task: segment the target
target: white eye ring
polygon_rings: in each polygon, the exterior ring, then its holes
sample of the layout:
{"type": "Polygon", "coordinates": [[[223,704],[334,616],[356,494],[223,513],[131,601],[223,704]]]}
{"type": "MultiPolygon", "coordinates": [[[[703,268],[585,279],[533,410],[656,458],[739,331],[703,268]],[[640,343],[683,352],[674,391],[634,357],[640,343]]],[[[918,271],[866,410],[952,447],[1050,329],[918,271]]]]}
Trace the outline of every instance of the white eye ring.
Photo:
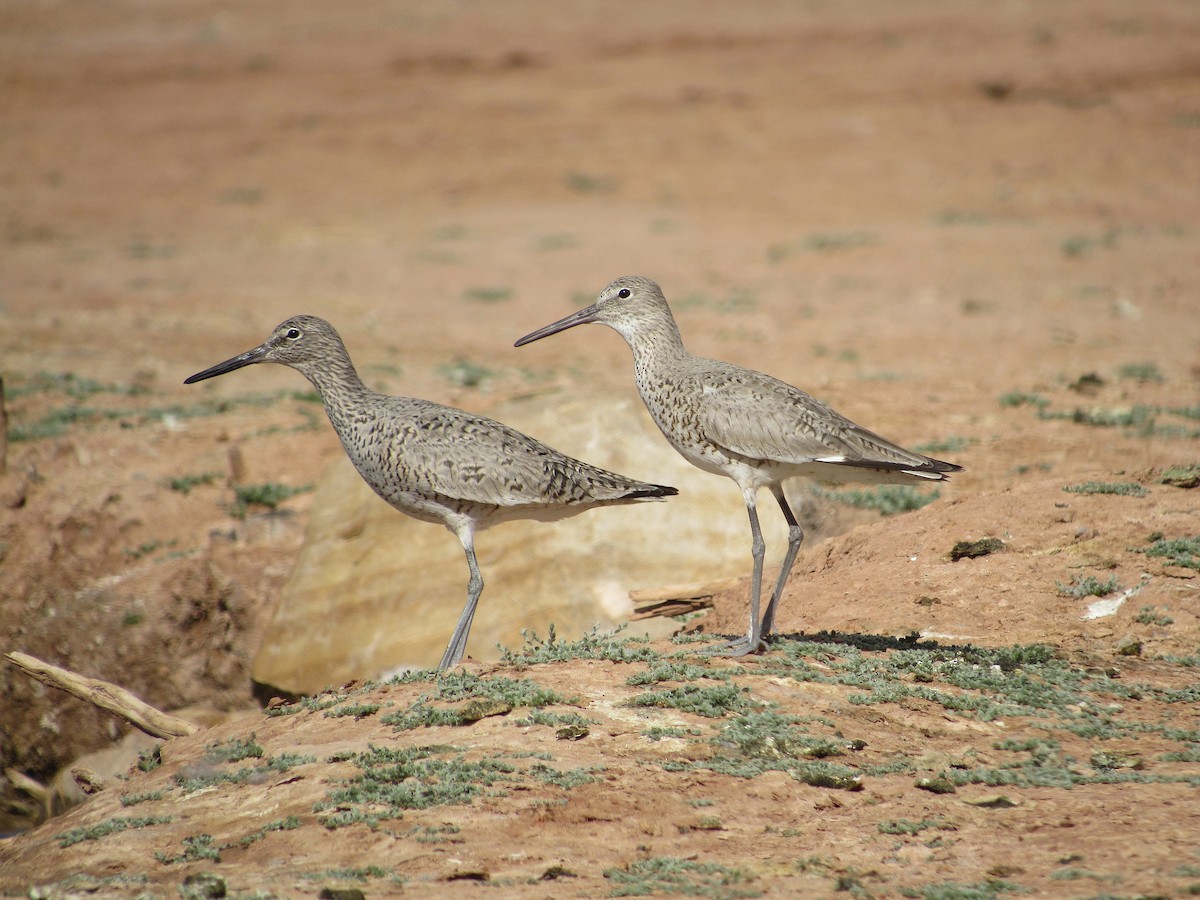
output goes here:
{"type": "Polygon", "coordinates": [[[286,337],[291,340],[296,340],[300,338],[302,334],[300,330],[293,327],[288,330],[286,337]]]}
{"type": "Polygon", "coordinates": [[[618,291],[617,296],[622,299],[625,299],[631,296],[631,291],[627,288],[623,288],[618,291]]]}

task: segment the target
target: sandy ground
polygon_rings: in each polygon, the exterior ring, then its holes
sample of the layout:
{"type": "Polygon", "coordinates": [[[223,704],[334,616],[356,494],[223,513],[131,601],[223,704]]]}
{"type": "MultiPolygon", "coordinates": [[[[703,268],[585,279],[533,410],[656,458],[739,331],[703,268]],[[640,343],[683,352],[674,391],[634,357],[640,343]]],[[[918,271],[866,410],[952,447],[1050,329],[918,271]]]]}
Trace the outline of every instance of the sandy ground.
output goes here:
{"type": "MultiPolygon", "coordinates": [[[[15,3],[0,8],[0,359],[9,427],[0,494],[0,633],[3,645],[127,687],[159,706],[253,711],[162,750],[163,765],[0,847],[0,886],[11,892],[80,875],[101,893],[176,892],[187,875],[216,870],[234,891],[310,895],[358,870],[367,892],[465,896],[486,879],[517,895],[607,896],[646,861],[668,859],[714,897],[864,891],[877,896],[934,896],[939,886],[1070,896],[1184,893],[1200,882],[1196,788],[1199,721],[1191,701],[1200,636],[1196,570],[1146,556],[1147,537],[1197,535],[1195,493],[1160,481],[1165,468],[1199,462],[1200,16],[1192,2],[1015,4],[656,3],[356,4],[351,12],[308,1],[231,6],[195,0],[170,5],[15,3]],[[592,724],[582,741],[555,740],[553,727],[512,725],[523,709],[458,729],[398,730],[374,717],[264,716],[253,705],[246,673],[302,538],[312,495],[235,520],[229,483],[309,485],[341,451],[295,374],[278,367],[185,389],[183,377],[260,342],[283,317],[305,311],[334,321],[371,385],[481,411],[531,389],[633,388],[628,352],[616,334],[577,331],[516,351],[513,339],[586,303],[613,277],[637,272],[662,282],[691,350],[760,368],[813,392],[867,427],[966,466],[933,505],[804,548],[779,620],[788,635],[856,634],[854,651],[894,660],[912,630],[954,645],[1048,644],[1076,671],[1152,687],[1122,703],[1120,738],[1053,733],[1072,784],[965,785],[945,796],[914,789],[914,778],[1007,760],[1005,740],[1042,735],[1031,713],[990,718],[911,696],[862,706],[849,685],[816,684],[777,662],[798,654],[795,640],[739,668],[717,660],[711,679],[867,749],[835,758],[862,774],[863,791],[810,786],[785,766],[749,777],[697,767],[728,720],[688,712],[630,713],[628,679],[651,664],[578,660],[481,671],[553,686],[592,724]],[[367,746],[457,745],[469,760],[497,752],[524,774],[502,790],[379,824],[327,829],[315,807],[367,746]],[[311,754],[294,772],[189,793],[172,778],[253,732],[266,755],[311,754]],[[1089,575],[1138,589],[1114,615],[1093,620],[1056,586],[1089,575]],[[1096,752],[1132,753],[1144,732],[1142,780],[1087,780],[1096,752]],[[69,829],[140,815],[172,819],[62,846],[69,829]],[[1001,537],[1005,552],[953,564],[947,555],[956,540],[1001,537]],[[531,772],[530,752],[595,779],[567,787],[531,772]],[[1064,493],[1088,481],[1141,484],[1144,497],[1064,493]],[[198,834],[230,845],[219,856],[170,862],[198,834]],[[158,791],[163,798],[125,809],[119,797],[158,791]],[[241,839],[295,814],[300,825],[241,839]],[[963,803],[1002,792],[1013,807],[963,803]]],[[[45,782],[74,757],[118,738],[121,723],[5,668],[0,685],[5,814],[12,830],[37,816],[21,775],[45,782]]],[[[744,592],[719,595],[706,631],[741,629],[744,592]]],[[[367,686],[357,702],[406,706],[430,687],[367,686]]]]}

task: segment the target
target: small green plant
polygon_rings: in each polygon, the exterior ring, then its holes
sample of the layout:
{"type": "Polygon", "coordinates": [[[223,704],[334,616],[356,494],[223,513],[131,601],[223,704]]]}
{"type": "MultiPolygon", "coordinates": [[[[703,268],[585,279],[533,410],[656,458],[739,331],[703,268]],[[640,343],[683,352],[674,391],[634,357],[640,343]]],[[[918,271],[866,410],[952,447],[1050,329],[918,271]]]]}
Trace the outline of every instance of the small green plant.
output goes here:
{"type": "Polygon", "coordinates": [[[613,178],[605,176],[600,176],[582,172],[571,172],[565,177],[566,185],[569,189],[578,193],[611,193],[617,187],[613,178]]]}
{"type": "Polygon", "coordinates": [[[392,870],[372,865],[367,866],[332,869],[302,874],[301,877],[307,880],[350,880],[364,882],[371,878],[386,878],[392,870]]]}
{"type": "Polygon", "coordinates": [[[499,782],[512,781],[519,779],[518,769],[511,763],[501,759],[468,760],[456,747],[381,747],[371,746],[365,751],[344,756],[360,770],[359,774],[336,785],[314,808],[317,813],[333,810],[320,821],[330,830],[356,823],[363,823],[374,829],[383,821],[402,817],[405,810],[420,809],[449,804],[469,804],[487,788],[499,782]],[[447,752],[456,753],[452,759],[443,759],[436,755],[447,752]]]}
{"type": "Polygon", "coordinates": [[[944,823],[937,820],[925,819],[917,821],[905,819],[887,820],[877,823],[877,829],[881,834],[900,835],[909,835],[914,836],[930,828],[945,828],[944,823]]]}
{"type": "Polygon", "coordinates": [[[481,303],[495,303],[502,302],[512,299],[513,293],[511,289],[506,287],[476,287],[465,290],[462,298],[468,302],[481,303]]]}
{"type": "Polygon", "coordinates": [[[234,762],[249,758],[262,758],[265,754],[264,748],[257,743],[255,734],[251,733],[247,739],[231,738],[223,742],[206,745],[204,759],[210,764],[234,762]]]}
{"type": "Polygon", "coordinates": [[[879,239],[872,233],[860,232],[837,232],[815,233],[799,239],[774,243],[768,246],[766,256],[769,263],[778,263],[804,252],[827,252],[867,246],[877,243],[879,239]]]}
{"type": "Polygon", "coordinates": [[[1100,235],[1071,235],[1061,241],[1060,248],[1064,255],[1071,257],[1079,257],[1087,255],[1098,249],[1114,247],[1120,232],[1118,228],[1111,228],[1100,235]]]}
{"type": "Polygon", "coordinates": [[[1114,574],[1104,581],[1100,581],[1093,576],[1087,576],[1075,575],[1069,585],[1056,581],[1056,585],[1061,595],[1079,598],[1091,596],[1100,597],[1108,596],[1122,588],[1114,574]]]}
{"type": "Polygon", "coordinates": [[[919,509],[935,500],[941,495],[936,489],[926,493],[908,485],[884,485],[869,489],[839,490],[814,489],[814,494],[857,508],[872,509],[879,511],[881,515],[888,516],[919,509]]]}
{"type": "Polygon", "coordinates": [[[1156,362],[1143,362],[1122,365],[1118,370],[1119,377],[1129,380],[1135,380],[1141,382],[1149,382],[1160,383],[1165,380],[1156,362]]]}
{"type": "Polygon", "coordinates": [[[245,518],[249,507],[257,505],[273,510],[281,503],[295,495],[311,491],[314,487],[310,484],[296,487],[275,483],[267,483],[258,485],[240,485],[235,487],[235,500],[230,512],[233,517],[239,519],[245,518]]]}
{"type": "Polygon", "coordinates": [[[1020,886],[1001,879],[990,879],[986,881],[973,884],[963,884],[956,882],[945,882],[937,884],[927,885],[918,890],[906,889],[900,892],[903,897],[921,898],[921,900],[991,900],[1005,893],[1026,893],[1025,889],[1020,886]]]}
{"type": "Polygon", "coordinates": [[[438,372],[452,384],[459,387],[470,388],[477,387],[496,375],[496,372],[486,367],[461,358],[453,362],[439,367],[438,372]]]}
{"type": "Polygon", "coordinates": [[[677,688],[647,692],[626,701],[626,705],[633,707],[648,707],[671,708],[711,718],[720,718],[731,712],[748,708],[753,702],[747,698],[742,690],[732,683],[711,687],[700,687],[690,684],[677,688]]]}
{"type": "Polygon", "coordinates": [[[1158,612],[1155,607],[1151,605],[1142,606],[1135,619],[1139,624],[1165,626],[1173,624],[1174,619],[1167,615],[1158,612]]]}
{"type": "Polygon", "coordinates": [[[1173,539],[1156,538],[1149,547],[1138,550],[1148,556],[1163,559],[1169,564],[1189,568],[1200,569],[1200,536],[1173,539]]]}
{"type": "Polygon", "coordinates": [[[714,863],[706,863],[670,857],[651,857],[638,860],[620,869],[608,869],[603,873],[613,886],[611,897],[640,896],[657,893],[676,895],[739,898],[760,896],[761,892],[742,886],[748,877],[739,870],[714,863]]]}
{"type": "Polygon", "coordinates": [[[222,476],[216,472],[207,472],[194,475],[187,475],[168,479],[166,484],[171,490],[187,495],[192,488],[203,485],[209,485],[222,476]]]}
{"type": "Polygon", "coordinates": [[[155,851],[155,858],[160,862],[166,865],[203,860],[210,860],[214,862],[220,862],[220,849],[214,845],[214,837],[206,833],[183,838],[181,842],[184,848],[184,852],[177,856],[171,856],[161,851],[155,851]]]}
{"type": "Polygon", "coordinates": [[[651,664],[645,671],[629,676],[625,682],[632,686],[655,684],[671,681],[678,682],[689,682],[704,678],[727,681],[736,671],[728,669],[714,669],[710,666],[697,664],[677,659],[661,659],[651,664]]]}
{"type": "Polygon", "coordinates": [[[323,716],[332,718],[348,716],[353,716],[357,721],[375,714],[383,707],[381,703],[351,703],[344,706],[336,707],[325,711],[323,716]]]}
{"type": "Polygon", "coordinates": [[[138,829],[158,824],[164,824],[172,822],[171,816],[147,816],[143,817],[119,817],[107,819],[93,826],[71,829],[56,835],[60,847],[65,848],[84,841],[97,841],[108,835],[125,831],[131,828],[138,829]]]}
{"type": "Polygon", "coordinates": [[[648,662],[661,659],[661,654],[648,646],[648,640],[643,637],[618,637],[625,626],[620,626],[613,634],[603,634],[595,626],[576,641],[561,640],[557,635],[555,626],[551,623],[545,639],[541,638],[536,631],[524,630],[520,632],[523,642],[522,647],[516,650],[500,647],[501,657],[506,664],[521,666],[570,661],[576,659],[593,659],[617,662],[648,662]]]}
{"type": "Polygon", "coordinates": [[[138,753],[137,767],[140,771],[149,772],[157,768],[162,765],[161,751],[162,749],[162,744],[157,744],[148,750],[140,750],[138,753]]]}
{"type": "Polygon", "coordinates": [[[238,746],[236,741],[227,742],[230,746],[212,745],[213,755],[206,754],[203,767],[186,767],[173,775],[173,780],[187,793],[224,783],[240,784],[260,778],[270,773],[284,773],[297,766],[315,762],[315,756],[287,753],[276,756],[263,755],[262,748],[256,746],[251,738],[251,744],[238,746]],[[261,760],[259,765],[239,768],[233,771],[213,770],[215,765],[245,758],[257,758],[261,760]]]}
{"type": "Polygon", "coordinates": [[[169,244],[155,244],[144,238],[137,238],[127,245],[126,250],[127,256],[132,259],[148,260],[155,259],[164,259],[174,257],[177,251],[175,247],[169,244]]]}
{"type": "Polygon", "coordinates": [[[1000,396],[999,401],[1001,407],[1010,408],[1024,406],[1032,406],[1040,410],[1050,404],[1049,399],[1039,394],[1016,391],[1011,391],[1000,396]]]}
{"type": "Polygon", "coordinates": [[[959,436],[953,436],[916,445],[912,448],[917,452],[925,454],[960,452],[965,449],[973,443],[973,439],[959,436]]]}
{"type": "Polygon", "coordinates": [[[1104,482],[1090,481],[1081,484],[1065,486],[1061,489],[1066,492],[1085,494],[1110,494],[1124,496],[1143,497],[1149,493],[1147,489],[1139,484],[1131,482],[1104,482]]]}
{"type": "Polygon", "coordinates": [[[163,797],[163,791],[153,791],[130,794],[121,796],[120,801],[123,807],[133,806],[145,802],[161,800],[163,797]]]}
{"type": "Polygon", "coordinates": [[[269,833],[298,829],[302,824],[299,817],[293,815],[281,820],[276,820],[265,825],[256,831],[220,848],[222,850],[234,847],[244,848],[262,839],[269,833]]]}

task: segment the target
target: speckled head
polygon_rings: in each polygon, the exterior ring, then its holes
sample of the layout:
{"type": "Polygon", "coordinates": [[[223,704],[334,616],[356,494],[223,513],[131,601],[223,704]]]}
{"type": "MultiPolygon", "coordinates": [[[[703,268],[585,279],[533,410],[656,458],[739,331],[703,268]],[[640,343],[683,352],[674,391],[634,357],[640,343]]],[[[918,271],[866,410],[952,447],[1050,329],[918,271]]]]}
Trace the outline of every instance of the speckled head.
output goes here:
{"type": "Polygon", "coordinates": [[[607,325],[629,340],[632,335],[653,325],[669,322],[673,325],[673,318],[661,289],[654,280],[640,276],[624,276],[613,281],[603,289],[593,304],[521,338],[514,345],[518,347],[581,324],[596,323],[607,325]]]}
{"type": "Polygon", "coordinates": [[[270,337],[258,347],[222,362],[189,377],[184,383],[189,384],[221,375],[252,364],[270,362],[285,364],[304,372],[308,366],[330,358],[333,354],[345,355],[344,346],[340,337],[332,325],[317,316],[301,315],[289,318],[276,327],[270,337]]]}

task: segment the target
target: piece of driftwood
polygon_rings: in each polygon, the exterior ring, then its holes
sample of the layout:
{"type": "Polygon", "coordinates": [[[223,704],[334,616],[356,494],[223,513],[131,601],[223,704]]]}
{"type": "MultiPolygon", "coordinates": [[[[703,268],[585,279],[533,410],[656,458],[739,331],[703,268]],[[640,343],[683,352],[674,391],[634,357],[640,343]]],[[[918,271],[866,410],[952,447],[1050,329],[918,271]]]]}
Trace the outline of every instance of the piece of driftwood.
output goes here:
{"type": "Polygon", "coordinates": [[[630,591],[629,596],[634,605],[631,621],[655,617],[672,617],[712,607],[714,597],[721,592],[738,587],[744,579],[730,578],[710,582],[672,585],[630,591]]]}
{"type": "Polygon", "coordinates": [[[83,700],[122,717],[141,730],[154,737],[167,738],[189,735],[198,731],[197,725],[154,708],[123,688],[103,681],[76,674],[23,653],[11,652],[6,654],[7,659],[37,680],[78,697],[83,700]]]}

